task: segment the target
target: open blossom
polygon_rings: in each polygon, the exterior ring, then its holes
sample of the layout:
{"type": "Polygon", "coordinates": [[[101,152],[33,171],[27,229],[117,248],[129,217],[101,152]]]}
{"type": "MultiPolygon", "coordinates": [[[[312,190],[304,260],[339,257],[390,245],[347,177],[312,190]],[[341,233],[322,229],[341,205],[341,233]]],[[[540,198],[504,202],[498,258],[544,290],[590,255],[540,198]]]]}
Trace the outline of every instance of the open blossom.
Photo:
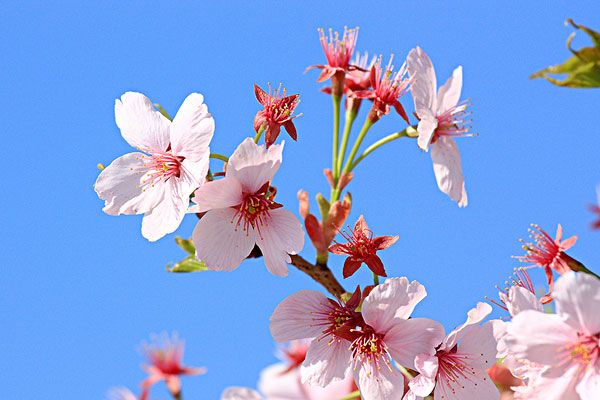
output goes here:
{"type": "Polygon", "coordinates": [[[345,28],[341,39],[338,32],[333,32],[330,28],[328,38],[323,29],[319,29],[320,42],[326,57],[327,64],[321,65],[314,65],[308,68],[317,68],[323,70],[318,78],[317,82],[323,82],[332,78],[332,92],[334,96],[341,96],[343,92],[345,74],[357,68],[349,63],[355,48],[358,36],[358,28],[352,29],[345,28]]]}
{"type": "Polygon", "coordinates": [[[386,249],[392,245],[398,240],[399,236],[381,236],[373,237],[373,233],[369,228],[362,214],[355,224],[354,229],[347,233],[342,233],[343,237],[348,241],[344,244],[336,243],[329,247],[329,251],[335,254],[348,255],[344,263],[343,272],[344,278],[347,278],[355,273],[364,262],[374,274],[381,276],[387,276],[384,267],[383,263],[377,254],[377,251],[386,249]]]}
{"type": "Polygon", "coordinates": [[[600,393],[600,310],[600,280],[588,274],[583,273],[567,272],[558,280],[553,294],[556,304],[556,314],[549,314],[534,310],[523,311],[514,317],[508,324],[505,341],[509,351],[515,358],[542,366],[537,377],[528,388],[528,397],[521,397],[533,400],[588,400],[596,399],[600,393]]]}
{"type": "Polygon", "coordinates": [[[278,90],[274,91],[270,88],[269,93],[267,93],[255,84],[254,87],[256,97],[259,102],[264,108],[257,112],[254,121],[254,128],[257,133],[261,129],[265,129],[265,142],[268,149],[276,140],[280,132],[282,125],[293,140],[297,140],[297,132],[294,124],[293,119],[297,117],[292,115],[299,102],[299,93],[287,97],[285,89],[281,92],[281,85],[278,90]]]}
{"type": "Polygon", "coordinates": [[[214,121],[203,101],[202,94],[192,93],[186,98],[172,122],[160,113],[148,98],[141,93],[127,92],[115,104],[115,112],[116,122],[124,139],[132,146],[143,152],[128,153],[118,158],[102,171],[95,184],[95,189],[99,197],[106,202],[103,211],[110,215],[131,214],[144,214],[142,225],[142,235],[150,241],[154,241],[175,230],[180,224],[189,206],[189,199],[194,190],[203,184],[209,167],[209,145],[214,132],[214,121]]]}
{"type": "Polygon", "coordinates": [[[431,150],[434,172],[439,189],[462,207],[468,204],[461,163],[461,158],[454,137],[468,136],[467,105],[463,102],[459,102],[462,88],[462,67],[455,68],[452,76],[438,90],[434,67],[430,59],[422,49],[418,47],[410,51],[407,59],[408,67],[411,75],[414,79],[411,90],[414,101],[416,113],[419,119],[418,130],[418,146],[425,151],[431,150]]]}
{"type": "Polygon", "coordinates": [[[404,376],[394,365],[393,360],[408,368],[414,368],[414,359],[417,354],[433,355],[436,347],[443,339],[443,329],[437,322],[423,318],[409,318],[414,308],[426,295],[425,288],[416,281],[409,283],[406,278],[393,278],[374,288],[363,300],[360,312],[356,311],[360,303],[360,293],[359,289],[346,303],[333,301],[319,292],[304,290],[288,297],[278,306],[271,318],[271,332],[276,341],[285,341],[308,338],[313,338],[300,372],[305,383],[323,386],[344,378],[351,370],[363,398],[367,400],[400,398],[404,392],[404,376]]]}
{"type": "Polygon", "coordinates": [[[592,229],[600,229],[600,186],[598,186],[597,189],[597,195],[598,199],[596,205],[592,205],[591,204],[590,209],[595,215],[596,213],[596,219],[592,224],[592,229]]]}
{"type": "Polygon", "coordinates": [[[143,393],[141,399],[146,399],[151,386],[160,381],[164,381],[169,391],[173,397],[179,396],[181,390],[180,377],[186,375],[200,375],[206,372],[205,368],[188,367],[183,365],[184,343],[175,336],[169,337],[165,334],[155,338],[153,343],[146,345],[144,350],[149,363],[143,367],[149,376],[142,383],[143,393]]]}
{"type": "Polygon", "coordinates": [[[427,397],[433,390],[434,399],[455,400],[488,400],[499,399],[500,395],[496,387],[487,374],[487,370],[496,362],[496,343],[493,333],[493,322],[490,321],[482,325],[478,324],[491,312],[491,305],[484,303],[478,303],[477,307],[469,311],[467,321],[447,335],[434,354],[418,354],[415,361],[416,370],[420,373],[408,383],[410,390],[403,399],[408,400],[427,397]]]}
{"type": "Polygon", "coordinates": [[[536,296],[535,289],[526,268],[518,268],[508,282],[505,282],[510,286],[503,289],[498,288],[500,301],[489,300],[494,304],[507,311],[513,316],[526,309],[543,309],[543,305],[551,301],[551,298],[544,296],[541,300],[536,296]]]}
{"type": "Polygon", "coordinates": [[[380,56],[375,64],[371,68],[369,77],[372,89],[355,92],[355,95],[360,98],[367,98],[373,101],[373,105],[371,110],[368,115],[369,120],[373,123],[380,119],[384,115],[388,115],[392,106],[400,116],[408,123],[410,123],[407,115],[399,100],[410,88],[411,80],[407,75],[406,63],[404,63],[398,71],[394,72],[394,66],[392,65],[393,57],[392,55],[386,67],[382,68],[380,56]]]}
{"type": "Polygon", "coordinates": [[[272,365],[264,369],[261,373],[258,385],[259,392],[248,388],[236,387],[227,388],[222,395],[221,400],[252,400],[256,399],[275,400],[326,400],[339,399],[349,394],[355,390],[354,381],[352,375],[348,374],[345,379],[331,384],[323,388],[318,386],[302,383],[300,373],[300,365],[304,361],[309,342],[305,341],[295,341],[282,351],[283,355],[283,362],[272,365]]]}
{"type": "Polygon", "coordinates": [[[267,269],[275,275],[286,276],[288,272],[287,265],[290,261],[290,254],[296,254],[303,248],[304,236],[301,224],[291,212],[283,209],[281,204],[274,202],[275,192],[270,184],[282,161],[283,144],[274,145],[267,149],[254,143],[251,138],[247,138],[238,147],[229,159],[224,179],[208,182],[195,192],[194,200],[197,204],[199,212],[207,212],[196,225],[192,237],[196,250],[196,257],[204,262],[209,269],[231,271],[237,268],[257,244],[261,249],[267,269]]]}

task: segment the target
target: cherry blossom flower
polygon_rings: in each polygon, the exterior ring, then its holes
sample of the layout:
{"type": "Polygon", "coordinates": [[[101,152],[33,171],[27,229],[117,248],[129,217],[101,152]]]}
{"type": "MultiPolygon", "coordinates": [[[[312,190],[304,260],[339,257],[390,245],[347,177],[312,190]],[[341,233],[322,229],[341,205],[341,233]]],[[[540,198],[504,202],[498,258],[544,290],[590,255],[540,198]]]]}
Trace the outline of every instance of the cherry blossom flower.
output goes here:
{"type": "Polygon", "coordinates": [[[291,343],[289,347],[282,350],[284,361],[267,367],[262,371],[258,385],[260,393],[249,388],[233,387],[225,390],[221,398],[223,400],[232,400],[236,399],[243,400],[263,399],[268,400],[326,400],[339,399],[349,394],[355,390],[352,374],[348,374],[345,379],[331,384],[323,388],[318,386],[302,383],[300,373],[300,365],[304,361],[309,342],[305,341],[296,341],[291,343]]]}
{"type": "Polygon", "coordinates": [[[434,355],[436,347],[443,339],[443,329],[437,322],[423,318],[409,318],[414,308],[426,295],[425,288],[416,281],[409,283],[406,278],[392,278],[374,288],[363,300],[360,312],[356,311],[361,297],[359,288],[346,303],[336,302],[316,291],[304,290],[290,296],[279,305],[271,317],[271,333],[277,342],[308,338],[313,338],[301,370],[303,382],[324,386],[343,379],[351,370],[364,400],[378,399],[399,398],[404,394],[404,375],[394,367],[392,359],[404,366],[413,368],[416,354],[434,355]]]}
{"type": "Polygon", "coordinates": [[[398,71],[394,72],[393,59],[393,55],[384,70],[381,65],[381,57],[378,58],[376,63],[371,67],[370,74],[370,83],[373,89],[354,92],[357,98],[367,98],[373,101],[373,105],[368,115],[368,119],[373,123],[379,120],[384,115],[388,115],[392,106],[396,111],[406,122],[410,124],[408,117],[404,109],[399,100],[410,88],[412,79],[406,76],[408,71],[405,62],[398,71]]]}
{"type": "Polygon", "coordinates": [[[596,399],[600,391],[600,306],[600,280],[588,274],[569,272],[560,277],[553,293],[556,304],[556,314],[549,314],[534,310],[525,310],[516,315],[508,325],[505,342],[513,356],[524,361],[538,364],[543,367],[538,373],[538,378],[529,386],[527,399],[536,400],[557,400],[596,399]]]}
{"type": "Polygon", "coordinates": [[[373,237],[373,233],[369,228],[362,214],[355,224],[354,229],[346,233],[342,232],[343,237],[348,241],[344,244],[336,243],[329,247],[329,251],[335,254],[344,254],[348,255],[345,261],[343,269],[343,277],[347,278],[355,273],[364,262],[374,274],[385,277],[387,275],[383,264],[376,251],[387,249],[398,240],[399,236],[381,236],[373,237]]]}
{"type": "Polygon", "coordinates": [[[297,132],[293,120],[296,116],[291,116],[299,102],[299,94],[295,94],[290,96],[286,96],[286,90],[281,91],[281,85],[278,90],[273,91],[269,84],[269,93],[267,93],[255,84],[254,87],[255,95],[260,104],[264,106],[263,110],[258,111],[254,120],[254,128],[257,133],[261,129],[265,129],[265,142],[268,149],[276,140],[280,132],[282,125],[293,140],[297,140],[297,132]]]}
{"type": "Polygon", "coordinates": [[[462,67],[456,68],[450,78],[438,90],[434,67],[430,59],[422,49],[418,47],[410,51],[407,58],[408,68],[413,79],[411,90],[415,106],[416,113],[419,119],[418,130],[418,146],[423,150],[428,151],[431,147],[431,155],[436,179],[439,189],[446,194],[461,207],[465,207],[468,203],[461,163],[461,158],[454,137],[470,136],[467,118],[467,103],[459,102],[462,86],[462,67]]]}
{"type": "Polygon", "coordinates": [[[334,96],[340,97],[343,93],[344,79],[347,72],[355,70],[357,68],[349,63],[351,59],[356,46],[358,35],[358,28],[352,29],[345,28],[341,40],[338,32],[333,32],[330,28],[328,38],[323,29],[319,29],[320,42],[327,60],[327,64],[310,66],[308,69],[317,68],[322,70],[316,82],[323,82],[332,78],[332,92],[334,96]]]}
{"type": "Polygon", "coordinates": [[[408,400],[425,397],[433,391],[435,399],[454,400],[462,400],[499,399],[500,395],[496,387],[487,374],[487,370],[496,362],[496,343],[493,333],[493,325],[492,320],[482,325],[478,324],[492,311],[490,304],[478,303],[477,307],[469,311],[466,322],[451,332],[437,349],[435,355],[425,354],[418,354],[415,360],[416,370],[420,373],[408,383],[410,390],[403,399],[408,400]]]}
{"type": "Polygon", "coordinates": [[[145,346],[144,352],[149,363],[143,367],[149,376],[142,383],[143,393],[141,399],[146,399],[150,389],[154,384],[160,381],[164,381],[169,391],[173,397],[179,396],[181,390],[180,377],[186,375],[200,375],[206,373],[206,368],[200,368],[183,366],[184,343],[178,339],[176,335],[168,336],[164,333],[163,335],[155,337],[153,342],[145,346]]]}
{"type": "Polygon", "coordinates": [[[196,248],[196,257],[204,262],[209,269],[231,271],[237,268],[250,253],[256,244],[261,249],[267,269],[275,275],[286,276],[288,272],[287,263],[291,262],[289,254],[296,254],[303,248],[304,236],[301,224],[293,214],[274,201],[275,192],[270,184],[282,161],[283,144],[274,145],[267,149],[254,143],[251,138],[247,138],[238,147],[229,159],[225,178],[206,183],[195,192],[194,200],[197,204],[199,212],[207,212],[196,225],[192,238],[196,248]]]}
{"type": "Polygon", "coordinates": [[[115,112],[116,122],[124,139],[132,146],[143,152],[128,153],[118,158],[102,171],[94,185],[98,196],[106,202],[103,211],[110,215],[131,214],[144,214],[142,225],[142,235],[150,241],[154,241],[176,230],[180,224],[189,206],[189,199],[194,190],[203,184],[209,167],[209,146],[214,130],[214,121],[203,101],[203,95],[194,92],[186,98],[172,122],[160,113],[148,98],[141,93],[127,92],[115,104],[115,112]]]}
{"type": "Polygon", "coordinates": [[[499,290],[499,294],[500,302],[488,299],[492,303],[505,310],[512,316],[525,309],[536,309],[543,310],[543,305],[551,301],[551,298],[545,297],[540,299],[536,296],[535,289],[526,268],[517,268],[514,274],[507,283],[511,286],[499,290]]]}
{"type": "Polygon", "coordinates": [[[590,210],[595,214],[597,219],[592,223],[592,229],[600,229],[600,184],[597,188],[597,196],[598,200],[596,205],[592,205],[590,206],[590,210]]]}

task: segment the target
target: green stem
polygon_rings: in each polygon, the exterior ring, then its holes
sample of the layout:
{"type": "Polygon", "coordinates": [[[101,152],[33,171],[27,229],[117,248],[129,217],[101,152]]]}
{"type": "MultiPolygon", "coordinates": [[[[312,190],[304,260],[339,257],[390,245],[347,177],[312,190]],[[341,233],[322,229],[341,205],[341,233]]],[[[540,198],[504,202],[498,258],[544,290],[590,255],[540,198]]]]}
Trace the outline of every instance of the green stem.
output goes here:
{"type": "Polygon", "coordinates": [[[357,390],[339,399],[340,400],[351,400],[356,399],[360,397],[360,392],[361,391],[357,390]]]}
{"type": "Polygon", "coordinates": [[[349,171],[351,171],[365,158],[371,153],[377,149],[388,143],[400,138],[405,137],[414,138],[418,137],[418,133],[414,127],[410,126],[402,131],[391,134],[377,141],[367,148],[353,163],[349,171]]]}
{"type": "Polygon", "coordinates": [[[373,273],[373,281],[375,286],[379,285],[379,276],[377,274],[373,273]]]}
{"type": "Polygon", "coordinates": [[[265,124],[264,126],[263,124],[259,129],[254,138],[254,142],[258,144],[259,141],[262,135],[266,128],[265,124]]]}
{"type": "Polygon", "coordinates": [[[334,177],[334,181],[337,185],[337,177],[335,172],[337,167],[338,160],[339,142],[340,113],[341,100],[341,96],[332,95],[333,107],[333,133],[332,166],[332,173],[334,177]]]}
{"type": "Polygon", "coordinates": [[[343,173],[348,173],[352,170],[352,166],[357,153],[368,131],[374,123],[368,117],[364,123],[362,128],[354,144],[350,154],[347,160],[344,168],[343,173]]]}
{"type": "Polygon", "coordinates": [[[179,393],[173,395],[174,400],[181,400],[183,399],[181,391],[177,392],[179,393]]]}
{"type": "Polygon", "coordinates": [[[155,108],[165,117],[171,121],[172,121],[172,118],[168,113],[160,104],[156,103],[154,103],[155,108]]]}
{"type": "Polygon", "coordinates": [[[338,155],[338,161],[334,173],[334,177],[339,178],[342,168],[343,162],[345,158],[345,155],[352,125],[356,118],[357,114],[352,108],[347,110],[346,109],[344,130],[342,140],[340,151],[338,155]]]}
{"type": "Polygon", "coordinates": [[[218,159],[222,161],[227,163],[229,160],[229,158],[227,156],[219,154],[220,153],[210,153],[209,157],[211,158],[218,159]]]}

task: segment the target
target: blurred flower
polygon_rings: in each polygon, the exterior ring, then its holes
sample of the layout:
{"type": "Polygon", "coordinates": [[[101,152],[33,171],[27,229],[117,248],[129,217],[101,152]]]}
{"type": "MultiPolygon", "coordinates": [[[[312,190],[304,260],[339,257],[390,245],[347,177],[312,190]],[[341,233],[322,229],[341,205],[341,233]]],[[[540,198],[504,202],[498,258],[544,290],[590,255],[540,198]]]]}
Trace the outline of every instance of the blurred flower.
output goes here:
{"type": "Polygon", "coordinates": [[[461,158],[454,137],[470,136],[466,112],[467,104],[459,102],[462,86],[462,67],[456,68],[445,84],[438,89],[434,67],[430,59],[422,49],[418,47],[410,51],[407,58],[408,68],[413,79],[411,90],[419,123],[417,129],[419,133],[418,144],[421,149],[428,151],[431,147],[431,157],[433,162],[434,172],[439,189],[446,194],[461,207],[465,207],[468,203],[461,163],[461,158]]]}
{"type": "Polygon", "coordinates": [[[443,329],[437,322],[422,318],[409,318],[414,308],[426,295],[425,288],[416,281],[409,283],[406,278],[392,278],[374,288],[362,302],[360,313],[355,310],[360,303],[360,289],[344,304],[329,299],[319,292],[304,290],[290,296],[281,302],[271,317],[271,333],[277,342],[308,338],[313,338],[301,369],[302,378],[306,383],[323,386],[344,378],[351,370],[362,397],[366,400],[400,398],[404,392],[404,376],[391,362],[392,358],[407,368],[414,368],[414,357],[421,353],[432,355],[443,337],[443,329]]]}
{"type": "Polygon", "coordinates": [[[285,89],[281,92],[281,84],[278,90],[273,91],[269,84],[269,93],[267,93],[255,84],[254,87],[255,95],[260,104],[264,106],[263,110],[258,111],[254,120],[254,128],[257,133],[261,129],[265,129],[265,142],[267,148],[271,146],[277,138],[280,131],[282,125],[293,140],[297,140],[297,131],[292,120],[298,116],[291,116],[299,102],[299,93],[287,97],[285,89]]]}
{"type": "Polygon", "coordinates": [[[335,254],[344,255],[348,255],[345,261],[343,269],[343,277],[347,278],[355,273],[364,262],[374,274],[385,277],[387,275],[383,264],[376,251],[387,249],[398,240],[399,236],[381,236],[373,237],[373,233],[369,228],[362,214],[355,224],[354,229],[347,232],[341,232],[342,236],[347,240],[346,244],[336,243],[329,247],[329,251],[335,254]]]}
{"type": "Polygon", "coordinates": [[[392,65],[393,55],[384,70],[381,65],[381,57],[378,58],[376,63],[371,67],[370,74],[370,82],[372,89],[359,91],[355,92],[355,96],[359,98],[367,98],[373,101],[373,105],[371,110],[368,115],[368,119],[373,123],[380,119],[384,115],[388,115],[392,106],[396,111],[406,122],[410,124],[408,117],[404,109],[399,100],[410,88],[411,80],[407,75],[406,63],[401,66],[400,70],[393,72],[394,66],[392,65]]]}
{"type": "Polygon", "coordinates": [[[200,375],[206,373],[206,368],[200,368],[183,366],[184,343],[178,339],[175,334],[170,337],[166,334],[154,337],[152,343],[145,345],[144,352],[147,358],[148,364],[144,365],[144,369],[149,375],[142,383],[143,394],[141,398],[142,400],[147,398],[151,386],[160,381],[164,381],[169,391],[173,397],[179,396],[181,389],[180,377],[186,375],[200,375]]]}
{"type": "Polygon", "coordinates": [[[590,210],[595,214],[597,219],[592,224],[592,229],[600,229],[600,184],[597,188],[597,203],[596,205],[592,205],[590,206],[590,210]]]}
{"type": "Polygon", "coordinates": [[[194,200],[198,206],[198,211],[207,213],[198,221],[192,237],[196,250],[196,257],[205,263],[209,269],[231,271],[237,268],[250,253],[256,244],[261,249],[267,269],[275,275],[286,276],[288,272],[287,264],[291,261],[290,254],[296,254],[302,249],[304,242],[304,235],[301,224],[293,214],[274,201],[275,191],[270,184],[282,161],[283,144],[272,146],[268,149],[255,143],[251,138],[247,138],[238,147],[229,159],[226,174],[223,179],[208,182],[195,192],[194,200]]]}
{"type": "MultiPolygon", "coordinates": [[[[120,387],[118,388],[112,388],[108,393],[107,399],[110,400],[138,400],[137,398],[129,389],[120,387]]],[[[145,399],[141,399],[139,400],[143,400],[145,399]]]]}
{"type": "Polygon", "coordinates": [[[146,96],[140,93],[126,92],[115,104],[115,112],[116,122],[124,139],[132,146],[144,152],[129,153],[116,159],[101,172],[95,184],[95,189],[99,197],[106,202],[103,211],[110,215],[129,214],[144,214],[142,225],[142,235],[152,242],[177,229],[181,222],[189,206],[189,198],[193,191],[204,183],[209,166],[209,146],[214,130],[214,121],[203,101],[202,94],[192,93],[186,98],[172,122],[160,113],[146,96]]]}

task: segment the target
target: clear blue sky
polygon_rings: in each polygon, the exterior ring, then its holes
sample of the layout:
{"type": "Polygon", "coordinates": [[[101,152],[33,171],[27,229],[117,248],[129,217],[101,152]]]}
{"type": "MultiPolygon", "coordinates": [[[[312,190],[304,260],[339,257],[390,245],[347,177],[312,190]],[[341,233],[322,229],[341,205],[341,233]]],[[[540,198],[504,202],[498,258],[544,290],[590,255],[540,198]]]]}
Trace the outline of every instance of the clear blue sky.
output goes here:
{"type": "MultiPolygon", "coordinates": [[[[414,142],[398,141],[362,164],[350,188],[355,200],[351,223],[362,212],[376,233],[401,235],[400,241],[382,255],[390,274],[417,279],[427,286],[429,295],[415,313],[440,320],[448,329],[463,321],[466,311],[505,280],[517,263],[509,257],[520,252],[517,238],[526,236],[528,224],[535,221],[551,230],[561,221],[567,234],[579,234],[580,240],[571,253],[598,271],[600,234],[589,230],[590,215],[585,207],[595,199],[595,185],[600,183],[598,110],[600,91],[559,89],[543,81],[528,81],[528,74],[568,56],[564,41],[572,30],[562,24],[567,17],[600,29],[600,4],[591,1],[517,2],[418,1],[372,4],[365,2],[272,2],[188,3],[96,2],[83,6],[78,2],[3,2],[0,30],[0,108],[3,112],[1,243],[0,314],[0,397],[8,399],[103,399],[107,388],[118,384],[135,388],[142,376],[137,345],[152,332],[177,330],[187,341],[187,362],[209,368],[206,376],[184,380],[186,399],[215,399],[228,384],[254,386],[261,368],[275,360],[267,319],[280,300],[301,288],[318,287],[295,269],[286,280],[269,275],[260,261],[246,262],[237,272],[172,275],[165,272],[165,264],[182,256],[171,235],[152,245],[140,236],[140,217],[110,217],[101,213],[102,204],[92,189],[99,161],[105,163],[130,150],[114,124],[113,101],[127,90],[141,91],[173,113],[192,90],[203,93],[217,124],[213,150],[229,154],[243,138],[252,134],[252,119],[258,108],[251,85],[284,82],[290,92],[301,92],[298,144],[287,141],[283,165],[277,176],[278,199],[297,213],[296,191],[302,187],[312,194],[327,189],[320,171],[330,163],[330,101],[315,82],[317,72],[303,74],[306,66],[324,61],[317,37],[317,27],[361,26],[358,49],[403,58],[412,47],[421,45],[435,62],[439,80],[445,80],[455,66],[464,65],[464,96],[472,99],[473,125],[479,137],[460,139],[470,204],[461,210],[437,190],[429,156],[418,151],[414,142]]],[[[393,115],[374,126],[367,142],[404,127],[400,117],[393,115]]],[[[192,216],[176,233],[188,237],[196,220],[192,216]]],[[[351,283],[368,280],[367,271],[361,271],[351,283]]],[[[332,266],[339,273],[342,259],[335,259],[332,266]]],[[[580,33],[574,44],[588,44],[580,33]]],[[[313,258],[309,245],[302,254],[313,258]]]]}

